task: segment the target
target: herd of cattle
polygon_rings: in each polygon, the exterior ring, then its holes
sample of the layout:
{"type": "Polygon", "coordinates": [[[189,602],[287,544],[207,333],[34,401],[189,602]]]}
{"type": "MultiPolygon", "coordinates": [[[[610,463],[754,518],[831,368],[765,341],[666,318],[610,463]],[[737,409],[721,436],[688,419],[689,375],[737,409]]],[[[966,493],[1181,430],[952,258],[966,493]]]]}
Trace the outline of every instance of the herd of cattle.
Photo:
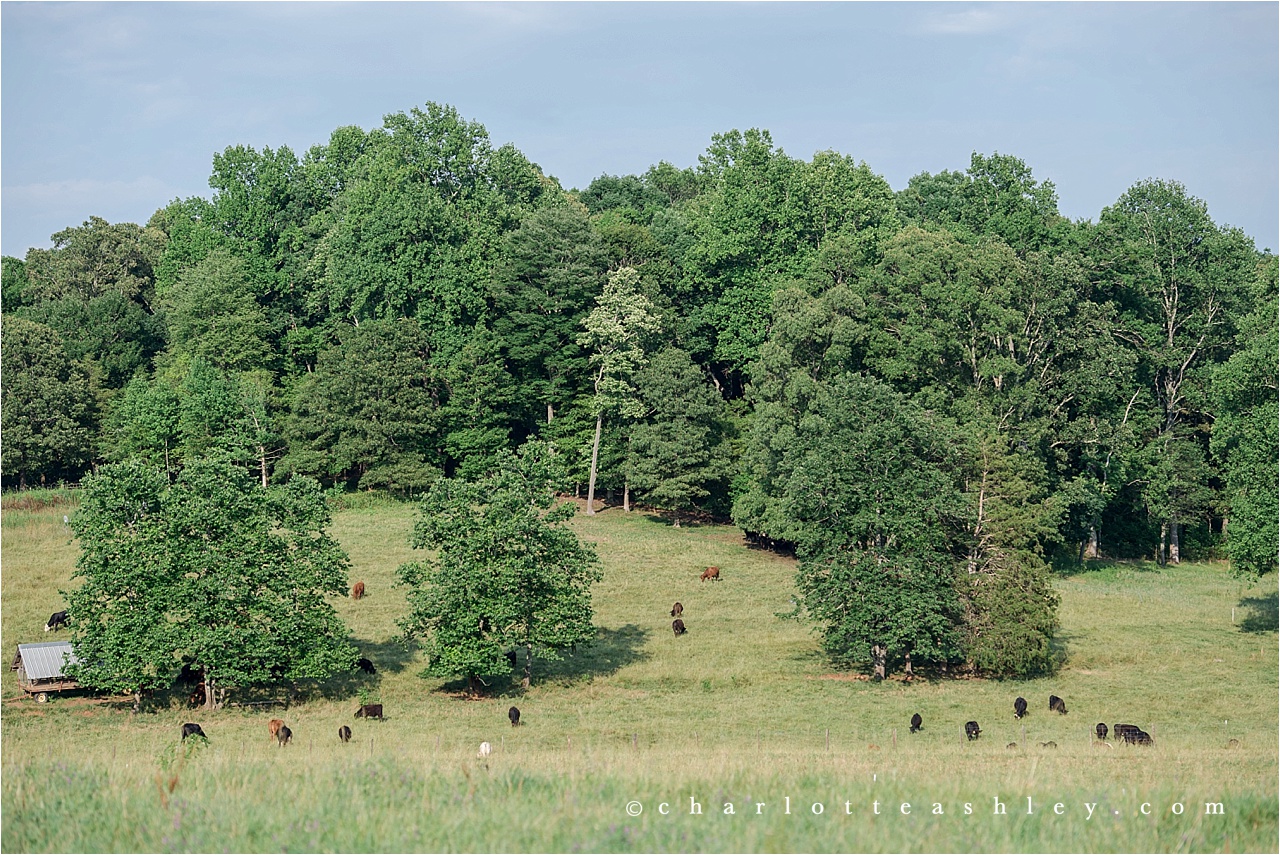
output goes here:
{"type": "MultiPolygon", "coordinates": [[[[1099,722],[1094,729],[1099,742],[1105,742],[1110,732],[1114,739],[1130,745],[1153,745],[1154,741],[1149,733],[1132,724],[1117,724],[1109,730],[1106,724],[1099,722]]],[[[281,719],[271,719],[268,725],[270,739],[274,740],[282,747],[291,742],[292,732],[281,719]]],[[[689,632],[683,620],[684,606],[677,600],[670,611],[673,633],[678,637],[689,632]]],[[[354,718],[373,718],[384,720],[382,704],[362,704],[354,714],[354,718]]],[[[67,610],[53,613],[44,628],[46,632],[68,626],[67,610]]],[[[980,739],[982,731],[976,719],[964,723],[964,731],[969,741],[980,739]]],[[[189,736],[206,737],[200,725],[195,723],[184,723],[181,730],[183,741],[189,736]]],[[[1052,694],[1049,697],[1049,710],[1064,715],[1068,712],[1062,698],[1052,694]]],[[[704,569],[699,581],[721,581],[720,568],[712,566],[704,569]]],[[[1015,719],[1021,719],[1027,715],[1027,701],[1019,696],[1013,703],[1015,719]]],[[[357,660],[357,668],[368,674],[374,674],[378,671],[369,659],[362,657],[357,660]]],[[[910,733],[918,733],[923,727],[923,717],[916,712],[910,719],[910,733]]],[[[521,711],[513,705],[508,711],[508,719],[513,727],[520,725],[521,711]]],[[[365,593],[365,584],[357,581],[351,590],[351,597],[359,601],[365,593]]],[[[348,725],[342,725],[338,730],[340,742],[348,743],[353,733],[348,725]]],[[[191,699],[193,706],[203,702],[203,684],[199,683],[191,699]]],[[[516,661],[516,652],[510,651],[504,655],[514,668],[516,661]]],[[[489,743],[482,743],[481,756],[487,756],[489,743]]],[[[1040,742],[1041,747],[1057,747],[1055,742],[1040,742]]],[[[1007,744],[1010,749],[1018,747],[1015,742],[1007,744]]]]}
{"type": "MultiPolygon", "coordinates": [[[[1150,735],[1137,726],[1129,724],[1116,724],[1110,731],[1116,740],[1121,740],[1124,744],[1141,745],[1154,745],[1154,740],[1150,735]]],[[[968,740],[973,741],[979,739],[982,731],[977,720],[969,720],[964,725],[964,731],[968,740]]],[[[1067,709],[1062,698],[1052,694],[1049,697],[1049,710],[1063,715],[1067,714],[1067,709]]],[[[1024,697],[1017,697],[1014,702],[1014,718],[1020,719],[1027,715],[1028,705],[1024,697]]],[[[923,719],[919,713],[914,713],[911,719],[909,733],[915,733],[922,729],[923,719]]],[[[1106,742],[1109,731],[1107,725],[1100,722],[1095,727],[1095,734],[1100,742],[1106,742]]],[[[1041,747],[1056,748],[1056,743],[1052,741],[1040,743],[1041,747]]],[[[1013,742],[1005,746],[1009,748],[1017,748],[1019,743],[1013,742]]]]}
{"type": "MultiPolygon", "coordinates": [[[[290,743],[293,733],[283,720],[273,718],[268,723],[269,741],[275,741],[281,748],[290,743]]],[[[375,718],[384,722],[383,704],[362,704],[354,714],[354,718],[375,718]]],[[[200,724],[189,722],[181,726],[181,740],[185,741],[190,736],[208,739],[200,724]]],[[[521,725],[521,711],[515,706],[510,706],[507,716],[513,728],[521,725]]],[[[337,729],[340,742],[349,743],[353,734],[350,726],[344,724],[337,729]]]]}

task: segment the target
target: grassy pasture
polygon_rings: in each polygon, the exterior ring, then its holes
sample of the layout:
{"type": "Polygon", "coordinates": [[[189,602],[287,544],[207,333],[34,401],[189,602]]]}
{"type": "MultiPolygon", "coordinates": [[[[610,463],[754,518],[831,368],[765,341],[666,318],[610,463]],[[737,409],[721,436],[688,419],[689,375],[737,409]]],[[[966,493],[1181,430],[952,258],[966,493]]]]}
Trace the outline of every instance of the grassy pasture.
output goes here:
{"type": "MultiPolygon", "coordinates": [[[[594,594],[598,642],[561,662],[535,664],[535,686],[525,695],[500,682],[484,700],[467,699],[457,683],[421,679],[421,654],[397,640],[405,595],[393,585],[395,566],[411,557],[412,506],[372,502],[336,513],[334,531],[352,557],[351,579],[366,581],[366,599],[335,604],[379,674],[338,677],[284,712],[194,712],[176,704],[134,717],[124,705],[67,696],[42,705],[21,698],[11,672],[3,674],[0,849],[13,851],[1277,851],[1278,678],[1275,576],[1249,587],[1215,565],[1100,564],[1054,582],[1060,594],[1064,667],[1054,678],[1024,682],[930,679],[876,685],[830,670],[807,626],[775,617],[790,610],[794,562],[744,547],[739,530],[721,526],[671,527],[644,514],[612,511],[573,522],[582,536],[597,543],[606,574],[594,594]],[[1097,746],[1091,735],[1097,721],[1138,723],[1156,737],[1151,749],[1097,746]],[[182,721],[199,721],[212,741],[181,761],[174,746],[182,721]],[[360,688],[381,695],[388,721],[353,720],[360,688]],[[296,735],[288,749],[267,744],[266,721],[275,715],[285,719],[296,735]],[[667,610],[681,600],[690,634],[675,639],[667,610]],[[960,730],[968,718],[981,722],[983,738],[967,744],[960,730]],[[1011,701],[1020,694],[1030,701],[1027,719],[1014,721],[1011,701]],[[1050,692],[1066,699],[1068,716],[1048,713],[1050,692]],[[722,583],[697,580],[707,565],[722,567],[722,583]],[[526,723],[513,730],[505,716],[514,702],[526,723]],[[909,736],[908,719],[918,710],[925,729],[909,736]],[[336,740],[341,723],[356,732],[349,746],[336,740]],[[495,753],[481,762],[475,748],[487,739],[495,753]],[[1223,804],[1223,815],[1206,815],[1205,802],[1223,804]]],[[[17,643],[46,640],[42,623],[59,607],[77,555],[59,507],[6,507],[3,513],[1,632],[7,657],[17,643]]]]}

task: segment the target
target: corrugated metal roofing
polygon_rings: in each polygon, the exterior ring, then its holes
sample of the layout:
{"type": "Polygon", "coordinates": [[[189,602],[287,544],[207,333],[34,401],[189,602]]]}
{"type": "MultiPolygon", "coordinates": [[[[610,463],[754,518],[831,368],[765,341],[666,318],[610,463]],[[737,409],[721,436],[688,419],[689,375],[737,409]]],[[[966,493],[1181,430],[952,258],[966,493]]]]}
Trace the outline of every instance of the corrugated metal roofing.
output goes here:
{"type": "Polygon", "coordinates": [[[70,642],[61,641],[24,644],[18,644],[17,656],[21,659],[27,678],[32,680],[56,678],[62,677],[64,662],[69,661],[75,663],[79,661],[75,656],[70,642]]]}

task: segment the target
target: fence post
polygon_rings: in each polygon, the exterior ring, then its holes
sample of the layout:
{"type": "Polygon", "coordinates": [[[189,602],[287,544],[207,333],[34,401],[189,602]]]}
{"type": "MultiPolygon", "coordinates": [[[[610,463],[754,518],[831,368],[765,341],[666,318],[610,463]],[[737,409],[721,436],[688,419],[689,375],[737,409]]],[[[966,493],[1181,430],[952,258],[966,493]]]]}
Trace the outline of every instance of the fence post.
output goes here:
{"type": "Polygon", "coordinates": [[[829,752],[830,750],[830,744],[829,727],[825,731],[825,741],[826,751],[829,752]]]}

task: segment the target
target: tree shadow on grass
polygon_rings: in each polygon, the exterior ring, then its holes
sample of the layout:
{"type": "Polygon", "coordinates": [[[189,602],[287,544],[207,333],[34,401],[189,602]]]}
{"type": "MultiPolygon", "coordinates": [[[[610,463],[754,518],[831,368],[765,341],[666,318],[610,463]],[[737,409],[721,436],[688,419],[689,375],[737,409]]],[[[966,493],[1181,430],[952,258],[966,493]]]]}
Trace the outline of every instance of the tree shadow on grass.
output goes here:
{"type": "Polygon", "coordinates": [[[1154,561],[1130,559],[1087,559],[1082,563],[1078,563],[1073,559],[1059,559],[1054,560],[1050,563],[1052,575],[1056,577],[1067,578],[1093,573],[1113,572],[1127,570],[1137,573],[1151,573],[1158,574],[1164,569],[1154,561]]]}
{"type": "Polygon", "coordinates": [[[373,694],[378,693],[383,673],[400,673],[406,668],[414,653],[414,646],[397,637],[380,642],[357,638],[352,640],[358,651],[359,657],[370,659],[377,672],[369,675],[357,667],[351,671],[334,675],[324,681],[300,681],[292,694],[295,702],[317,699],[338,700],[356,698],[361,690],[373,694]]]}
{"type": "MultiPolygon", "coordinates": [[[[534,659],[533,676],[534,685],[550,683],[566,686],[614,673],[628,665],[649,658],[642,649],[649,632],[632,623],[616,629],[596,628],[596,638],[587,644],[579,645],[575,651],[565,651],[561,660],[534,659]]],[[[517,653],[517,666],[511,674],[483,677],[482,698],[523,696],[521,684],[525,665],[525,652],[521,648],[517,653]]],[[[470,692],[466,679],[457,679],[441,685],[438,691],[448,694],[465,695],[470,692]]]]}
{"type": "Polygon", "coordinates": [[[1272,593],[1262,597],[1247,597],[1240,600],[1238,607],[1245,609],[1248,613],[1240,622],[1239,627],[1241,632],[1255,633],[1274,632],[1280,629],[1280,593],[1272,593]]]}

